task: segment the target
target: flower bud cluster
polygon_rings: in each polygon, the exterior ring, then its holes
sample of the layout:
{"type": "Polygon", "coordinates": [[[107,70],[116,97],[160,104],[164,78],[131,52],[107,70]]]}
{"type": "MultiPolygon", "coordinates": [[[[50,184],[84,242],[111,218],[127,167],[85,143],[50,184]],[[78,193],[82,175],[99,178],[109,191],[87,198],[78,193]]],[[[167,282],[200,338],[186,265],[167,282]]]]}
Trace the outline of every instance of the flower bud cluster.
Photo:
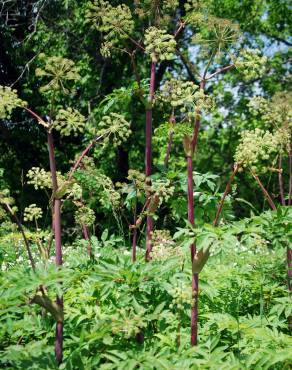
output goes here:
{"type": "Polygon", "coordinates": [[[163,24],[169,24],[170,18],[171,13],[175,12],[179,4],[179,0],[160,0],[159,2],[151,0],[134,0],[135,13],[138,17],[142,19],[146,17],[156,16],[156,23],[163,24]]]}
{"type": "Polygon", "coordinates": [[[259,49],[251,49],[242,49],[237,57],[232,57],[235,66],[243,76],[244,79],[248,80],[256,78],[261,76],[265,73],[267,60],[267,56],[261,56],[259,49]]]}
{"type": "Polygon", "coordinates": [[[48,188],[52,188],[52,183],[51,176],[50,172],[45,171],[43,168],[36,167],[32,167],[27,173],[28,183],[29,184],[33,185],[36,190],[41,189],[48,188]]]}
{"type": "Polygon", "coordinates": [[[24,221],[35,221],[41,218],[43,214],[42,210],[41,208],[36,206],[36,204],[32,204],[30,205],[24,209],[24,221]]]}
{"type": "MultiPolygon", "coordinates": [[[[51,174],[49,171],[45,171],[43,168],[37,167],[33,167],[27,172],[28,184],[29,184],[33,185],[36,190],[45,188],[52,189],[52,183],[51,174]]],[[[57,174],[57,178],[59,187],[60,187],[64,184],[65,180],[63,175],[58,171],[57,174]]]]}
{"type": "Polygon", "coordinates": [[[68,107],[70,108],[64,109],[60,109],[53,123],[53,128],[60,132],[61,135],[68,136],[69,136],[72,132],[74,136],[77,136],[79,132],[80,133],[84,132],[86,121],[85,117],[75,109],[68,107]]]}
{"type": "Polygon", "coordinates": [[[145,327],[145,323],[143,320],[143,315],[134,313],[133,310],[127,310],[123,308],[119,310],[119,317],[113,316],[112,319],[112,330],[113,334],[123,333],[126,339],[129,339],[134,336],[138,334],[141,330],[141,328],[145,327]]]}
{"type": "Polygon", "coordinates": [[[69,186],[67,193],[67,198],[72,198],[74,200],[81,200],[82,198],[82,187],[78,184],[74,182],[70,188],[69,186]]]}
{"type": "Polygon", "coordinates": [[[130,123],[126,121],[122,115],[115,113],[111,112],[109,115],[103,116],[101,120],[98,125],[98,135],[105,135],[104,141],[103,139],[104,144],[108,144],[111,137],[114,146],[119,146],[128,139],[131,133],[130,127],[130,123]]]}
{"type": "Polygon", "coordinates": [[[105,39],[115,44],[120,40],[128,37],[128,35],[132,33],[134,28],[134,23],[130,9],[125,4],[121,4],[115,7],[111,5],[109,1],[99,0],[95,0],[93,3],[89,4],[86,14],[86,21],[90,23],[99,31],[105,34],[105,39]]]}
{"type": "Polygon", "coordinates": [[[106,208],[113,207],[114,209],[118,207],[120,203],[120,195],[115,189],[113,183],[111,179],[105,175],[101,174],[100,173],[96,179],[98,185],[102,190],[102,196],[100,197],[100,201],[102,205],[106,208]]]}
{"type": "Polygon", "coordinates": [[[192,37],[192,41],[194,44],[198,44],[202,46],[209,51],[220,53],[224,49],[228,48],[229,46],[233,44],[239,39],[240,33],[239,25],[233,22],[228,19],[220,18],[213,16],[207,16],[197,12],[191,13],[188,17],[188,22],[201,29],[192,37]]]}
{"type": "Polygon", "coordinates": [[[10,192],[9,189],[4,189],[0,190],[0,204],[4,204],[13,205],[14,203],[14,199],[10,196],[10,192]]]}
{"type": "Polygon", "coordinates": [[[17,91],[14,89],[9,88],[11,87],[0,85],[0,119],[10,118],[12,111],[17,107],[27,106],[27,103],[19,98],[18,99],[17,91]]]}
{"type": "Polygon", "coordinates": [[[242,132],[240,142],[236,150],[235,156],[235,160],[237,163],[241,163],[243,167],[247,166],[251,166],[255,171],[257,163],[261,160],[267,160],[270,154],[278,150],[280,143],[283,139],[283,134],[282,132],[275,135],[267,131],[257,128],[254,130],[247,130],[242,132]]]}
{"type": "Polygon", "coordinates": [[[175,243],[172,239],[169,231],[167,230],[155,230],[152,234],[151,239],[152,249],[150,255],[152,260],[155,261],[163,261],[175,256],[182,256],[182,254],[181,249],[177,248],[175,243]]]}
{"type": "Polygon", "coordinates": [[[182,310],[184,307],[184,305],[192,305],[193,300],[192,297],[192,292],[190,288],[190,287],[185,284],[181,283],[178,283],[178,285],[169,290],[169,293],[172,297],[172,303],[170,306],[171,309],[176,307],[178,310],[182,310]]]}
{"type": "Polygon", "coordinates": [[[165,30],[162,30],[155,27],[149,27],[145,32],[145,49],[146,53],[150,55],[152,62],[156,62],[166,60],[173,60],[176,46],[176,42],[173,36],[169,34],[167,34],[165,30]]]}
{"type": "Polygon", "coordinates": [[[166,201],[173,195],[174,191],[174,187],[169,184],[171,184],[169,180],[159,179],[155,180],[154,179],[149,187],[149,185],[145,185],[145,190],[150,193],[153,197],[158,197],[160,201],[159,205],[160,204],[164,201],[166,201]]]}
{"type": "Polygon", "coordinates": [[[80,76],[78,72],[78,69],[73,61],[69,59],[57,56],[47,57],[43,54],[40,54],[39,58],[44,64],[42,68],[37,68],[35,71],[35,76],[46,79],[50,81],[45,85],[40,88],[40,92],[57,91],[61,90],[64,93],[69,93],[69,90],[65,88],[64,84],[69,81],[75,81],[80,79],[80,76]]]}
{"type": "Polygon", "coordinates": [[[273,125],[277,127],[286,126],[287,128],[292,126],[292,96],[291,92],[283,91],[275,94],[271,101],[268,100],[260,96],[253,97],[248,104],[251,113],[256,114],[260,114],[265,123],[269,126],[273,125]]]}
{"type": "Polygon", "coordinates": [[[77,224],[82,225],[88,226],[88,227],[93,225],[95,221],[95,215],[93,210],[86,206],[82,206],[76,210],[74,217],[77,224]]]}
{"type": "Polygon", "coordinates": [[[210,111],[214,105],[212,99],[206,95],[203,90],[198,88],[193,82],[176,79],[173,78],[165,82],[160,92],[156,94],[156,98],[161,101],[170,104],[174,109],[178,108],[182,113],[186,113],[187,117],[190,119],[196,116],[200,110],[210,111]]]}
{"type": "Polygon", "coordinates": [[[127,179],[132,182],[134,182],[136,191],[137,191],[137,196],[138,196],[145,192],[145,185],[146,177],[144,173],[138,172],[140,171],[130,169],[128,172],[128,176],[127,179]]]}

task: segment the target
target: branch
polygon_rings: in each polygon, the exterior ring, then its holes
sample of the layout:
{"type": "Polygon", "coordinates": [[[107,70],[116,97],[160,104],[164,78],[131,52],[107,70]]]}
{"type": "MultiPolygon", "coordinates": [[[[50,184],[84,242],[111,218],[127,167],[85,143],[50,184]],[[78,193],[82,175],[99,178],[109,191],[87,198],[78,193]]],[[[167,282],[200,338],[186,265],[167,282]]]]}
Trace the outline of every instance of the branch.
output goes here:
{"type": "Polygon", "coordinates": [[[218,207],[215,219],[213,223],[214,226],[218,226],[219,221],[221,213],[222,213],[224,202],[230,190],[231,184],[233,182],[234,178],[240,167],[240,164],[235,163],[237,164],[234,165],[234,169],[226,185],[225,190],[218,207]]]}
{"type": "Polygon", "coordinates": [[[268,192],[263,185],[259,178],[256,174],[256,173],[251,170],[252,175],[257,182],[261,189],[270,206],[273,210],[276,210],[276,207],[271,197],[268,192]]]}
{"type": "Polygon", "coordinates": [[[85,156],[86,156],[92,147],[101,139],[105,136],[105,134],[103,135],[97,136],[86,148],[81,154],[77,161],[75,163],[69,175],[68,180],[69,181],[72,179],[73,175],[80,165],[85,156]]]}
{"type": "Polygon", "coordinates": [[[11,205],[4,203],[6,204],[2,204],[2,205],[7,212],[13,217],[18,227],[18,228],[22,235],[26,248],[29,260],[32,268],[34,272],[35,270],[35,264],[30,247],[30,245],[24,231],[21,223],[18,217],[13,211],[10,206],[11,205]]]}
{"type": "Polygon", "coordinates": [[[206,81],[221,73],[231,69],[235,68],[235,65],[233,64],[226,66],[217,71],[205,78],[205,82],[206,81]]]}
{"type": "Polygon", "coordinates": [[[190,77],[190,79],[194,82],[198,82],[196,81],[201,80],[201,76],[199,74],[196,70],[193,64],[181,53],[179,49],[176,49],[177,54],[178,54],[190,77]]]}

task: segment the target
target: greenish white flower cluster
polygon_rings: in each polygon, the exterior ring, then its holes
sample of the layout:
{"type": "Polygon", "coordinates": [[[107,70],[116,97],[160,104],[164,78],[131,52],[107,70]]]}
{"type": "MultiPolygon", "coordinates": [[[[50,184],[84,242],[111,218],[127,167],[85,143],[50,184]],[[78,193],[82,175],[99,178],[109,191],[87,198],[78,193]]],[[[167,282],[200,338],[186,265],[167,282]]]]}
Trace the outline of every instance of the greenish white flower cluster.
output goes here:
{"type": "Polygon", "coordinates": [[[173,60],[176,46],[176,42],[173,36],[169,34],[167,34],[165,30],[162,30],[155,27],[149,27],[145,32],[145,49],[146,53],[150,55],[152,62],[156,62],[166,60],[173,60]]]}
{"type": "Polygon", "coordinates": [[[36,167],[32,167],[27,173],[28,183],[29,184],[33,185],[36,190],[41,189],[48,188],[52,188],[52,183],[51,176],[50,172],[45,171],[43,168],[36,167]]]}
{"type": "Polygon", "coordinates": [[[164,201],[166,201],[173,195],[174,191],[174,187],[173,187],[168,179],[156,179],[158,180],[153,180],[150,186],[149,185],[145,185],[146,189],[145,190],[150,193],[153,197],[158,197],[160,201],[159,205],[160,204],[164,201]]]}
{"type": "Polygon", "coordinates": [[[105,40],[111,42],[115,44],[120,40],[129,37],[127,36],[133,32],[134,23],[130,9],[125,4],[121,4],[115,7],[111,5],[109,1],[99,0],[95,0],[94,2],[89,4],[86,14],[86,21],[88,22],[99,31],[105,34],[105,40]]]}
{"type": "Polygon", "coordinates": [[[9,87],[0,85],[0,119],[10,118],[10,116],[13,110],[17,107],[22,107],[27,105],[27,103],[19,98],[16,90],[9,87]]]}
{"type": "Polygon", "coordinates": [[[76,223],[80,225],[91,226],[94,224],[95,220],[95,216],[94,211],[90,208],[86,206],[83,205],[83,206],[77,209],[74,216],[75,220],[76,223]]]}
{"type": "Polygon", "coordinates": [[[36,204],[32,204],[30,205],[24,209],[24,221],[35,221],[41,218],[43,214],[42,210],[41,208],[36,206],[36,204]]]}
{"type": "Polygon", "coordinates": [[[10,196],[10,192],[9,189],[4,189],[0,190],[0,204],[6,204],[10,205],[14,204],[14,199],[10,196]]]}
{"type": "Polygon", "coordinates": [[[72,133],[76,136],[80,133],[84,132],[86,122],[86,118],[78,111],[75,109],[68,107],[70,108],[64,109],[60,109],[56,116],[56,118],[53,122],[53,128],[60,132],[61,135],[68,136],[72,133]]]}
{"type": "MultiPolygon", "coordinates": [[[[36,190],[41,189],[52,189],[52,183],[51,174],[49,171],[45,171],[43,168],[37,167],[33,167],[27,172],[28,184],[29,184],[33,185],[36,190]]],[[[65,180],[63,175],[58,171],[57,174],[58,186],[60,187],[64,184],[65,180]]]]}
{"type": "Polygon", "coordinates": [[[136,313],[133,308],[128,309],[122,308],[118,310],[119,315],[112,315],[112,325],[111,329],[113,334],[122,333],[124,338],[129,339],[137,335],[146,324],[145,320],[143,320],[143,312],[136,313]]]}
{"type": "Polygon", "coordinates": [[[196,27],[199,27],[199,32],[196,32],[192,39],[192,43],[201,45],[208,51],[214,53],[214,54],[219,53],[224,49],[226,49],[236,42],[239,39],[240,33],[239,25],[233,22],[228,19],[221,18],[209,15],[207,16],[202,12],[195,12],[189,14],[187,18],[189,23],[196,27]]]}
{"type": "Polygon", "coordinates": [[[169,104],[175,109],[179,109],[181,112],[186,114],[189,119],[193,118],[198,115],[201,110],[209,111],[213,109],[214,104],[213,100],[205,94],[203,90],[198,88],[193,82],[176,79],[171,79],[166,81],[161,90],[156,96],[157,99],[169,104]]]}
{"type": "Polygon", "coordinates": [[[130,127],[130,123],[125,120],[124,116],[113,112],[108,115],[103,116],[101,120],[98,125],[98,136],[104,136],[103,144],[108,144],[111,138],[114,146],[119,146],[128,139],[131,133],[130,127]]]}
{"type": "Polygon", "coordinates": [[[267,57],[262,55],[258,49],[251,49],[242,49],[236,57],[232,57],[234,65],[239,71],[242,75],[244,79],[248,80],[256,78],[261,76],[265,73],[266,69],[267,57]]]}
{"type": "Polygon", "coordinates": [[[240,164],[244,167],[251,167],[252,170],[256,170],[256,167],[260,160],[267,160],[272,153],[278,151],[282,146],[284,141],[289,140],[289,136],[287,136],[287,131],[283,130],[277,130],[273,135],[273,133],[256,128],[255,130],[247,130],[242,132],[240,142],[236,150],[235,157],[235,161],[240,164]]]}
{"type": "Polygon", "coordinates": [[[287,91],[283,91],[275,94],[271,100],[268,100],[261,96],[257,96],[251,99],[248,104],[250,111],[254,114],[260,114],[265,123],[270,127],[272,125],[276,127],[292,127],[292,93],[287,91]]]}
{"type": "Polygon", "coordinates": [[[82,187],[78,184],[75,181],[68,189],[67,193],[67,198],[72,198],[74,200],[78,200],[82,199],[82,187]]]}
{"type": "Polygon", "coordinates": [[[150,255],[152,260],[155,261],[161,261],[166,260],[172,257],[178,256],[182,256],[181,248],[180,250],[176,246],[176,245],[172,239],[169,231],[167,230],[155,230],[152,234],[151,240],[152,248],[150,255]]]}
{"type": "Polygon", "coordinates": [[[79,71],[75,64],[72,60],[58,56],[46,57],[45,54],[40,54],[39,58],[43,64],[43,68],[38,68],[35,70],[35,74],[37,77],[44,78],[50,81],[40,88],[40,92],[55,92],[60,90],[66,94],[70,92],[64,85],[69,81],[75,81],[80,79],[79,71]]]}
{"type": "Polygon", "coordinates": [[[171,18],[171,14],[175,12],[179,4],[179,0],[162,0],[158,1],[148,0],[134,0],[135,14],[137,14],[139,18],[143,19],[143,18],[156,16],[156,23],[163,24],[169,24],[171,18]]]}
{"type": "Polygon", "coordinates": [[[169,293],[172,297],[172,303],[169,308],[176,308],[180,310],[183,309],[185,304],[192,305],[192,300],[193,302],[192,296],[192,292],[190,288],[190,287],[183,283],[178,282],[176,286],[172,287],[169,291],[169,293]]]}

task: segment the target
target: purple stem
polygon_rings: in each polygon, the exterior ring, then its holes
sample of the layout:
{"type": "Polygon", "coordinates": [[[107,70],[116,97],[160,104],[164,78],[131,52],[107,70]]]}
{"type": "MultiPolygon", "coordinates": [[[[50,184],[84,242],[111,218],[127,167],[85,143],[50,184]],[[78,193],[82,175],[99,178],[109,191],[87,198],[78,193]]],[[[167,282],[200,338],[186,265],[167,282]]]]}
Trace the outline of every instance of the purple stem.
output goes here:
{"type": "Polygon", "coordinates": [[[83,223],[82,228],[84,238],[88,243],[87,248],[88,254],[90,258],[93,258],[92,250],[92,246],[90,240],[89,232],[88,227],[84,224],[83,223]]]}
{"type": "Polygon", "coordinates": [[[289,190],[288,203],[289,207],[292,203],[292,148],[290,148],[289,153],[289,190]]]}
{"type": "Polygon", "coordinates": [[[283,155],[279,154],[278,169],[278,177],[280,193],[281,202],[282,206],[285,206],[284,186],[283,183],[282,165],[282,156],[283,155]]]}
{"type": "MultiPolygon", "coordinates": [[[[54,208],[54,230],[55,242],[55,259],[57,267],[62,265],[62,253],[61,230],[61,200],[55,197],[58,187],[56,165],[55,157],[53,136],[52,132],[48,131],[47,135],[48,141],[48,148],[49,154],[50,168],[52,180],[54,208]]],[[[56,361],[58,365],[62,362],[63,353],[63,322],[57,322],[56,328],[55,347],[55,351],[56,361]]],[[[56,301],[59,307],[63,308],[63,297],[58,296],[56,301]]]]}
{"type": "MultiPolygon", "coordinates": [[[[192,297],[191,320],[191,345],[197,345],[198,321],[198,274],[192,274],[192,297]]],[[[194,205],[193,190],[194,192],[193,185],[193,164],[192,155],[188,154],[187,157],[187,174],[188,192],[187,197],[188,195],[188,221],[193,227],[195,223],[194,218],[194,205]]],[[[192,244],[190,247],[191,253],[191,261],[193,262],[196,252],[196,245],[192,244]]]]}
{"type": "MultiPolygon", "coordinates": [[[[147,103],[146,114],[146,137],[145,160],[145,174],[147,178],[151,177],[152,157],[152,115],[154,94],[155,84],[155,75],[156,63],[152,61],[151,66],[150,87],[149,94],[149,98],[147,103]]],[[[153,228],[154,225],[152,216],[148,215],[146,222],[146,252],[145,257],[146,261],[150,261],[150,253],[152,248],[151,244],[151,240],[153,228]]],[[[148,179],[148,184],[150,184],[150,180],[148,179]]],[[[149,197],[149,194],[146,194],[146,197],[149,197]]]]}

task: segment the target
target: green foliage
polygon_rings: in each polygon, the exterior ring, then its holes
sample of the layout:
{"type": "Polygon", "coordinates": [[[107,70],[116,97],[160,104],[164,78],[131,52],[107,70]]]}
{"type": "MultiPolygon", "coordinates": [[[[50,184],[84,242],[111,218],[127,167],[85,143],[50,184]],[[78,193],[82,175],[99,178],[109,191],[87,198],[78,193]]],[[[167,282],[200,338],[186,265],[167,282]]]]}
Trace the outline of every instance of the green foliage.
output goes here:
{"type": "Polygon", "coordinates": [[[10,118],[12,111],[17,107],[21,107],[26,105],[27,103],[19,98],[18,97],[17,92],[16,90],[9,87],[0,85],[0,119],[10,118]]]}

